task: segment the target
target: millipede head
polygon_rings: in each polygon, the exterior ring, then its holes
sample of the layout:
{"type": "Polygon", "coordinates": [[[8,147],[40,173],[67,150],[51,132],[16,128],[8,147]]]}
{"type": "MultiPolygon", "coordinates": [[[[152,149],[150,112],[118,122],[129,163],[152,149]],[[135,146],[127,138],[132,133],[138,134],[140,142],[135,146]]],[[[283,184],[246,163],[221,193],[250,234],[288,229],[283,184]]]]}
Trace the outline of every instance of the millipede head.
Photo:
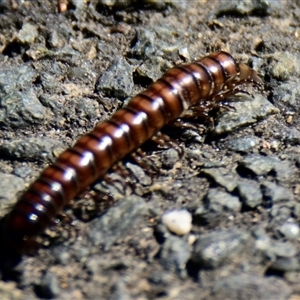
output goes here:
{"type": "Polygon", "coordinates": [[[239,82],[249,83],[254,85],[255,86],[260,89],[263,87],[263,82],[261,78],[259,76],[258,78],[257,72],[248,66],[242,63],[239,63],[238,65],[240,73],[239,74],[239,82]]]}

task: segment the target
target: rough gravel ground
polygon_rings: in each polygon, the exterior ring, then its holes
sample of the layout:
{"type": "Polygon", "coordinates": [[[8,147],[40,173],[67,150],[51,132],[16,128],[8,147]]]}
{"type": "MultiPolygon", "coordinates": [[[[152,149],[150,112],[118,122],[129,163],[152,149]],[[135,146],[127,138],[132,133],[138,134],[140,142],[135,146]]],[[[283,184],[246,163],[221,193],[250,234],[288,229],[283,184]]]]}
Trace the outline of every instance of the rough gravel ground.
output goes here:
{"type": "Polygon", "coordinates": [[[135,195],[130,194],[130,185],[119,184],[122,177],[115,181],[115,186],[97,184],[65,212],[76,222],[70,226],[67,217],[40,239],[45,246],[33,256],[23,256],[15,267],[2,256],[0,299],[34,299],[41,298],[74,299],[300,299],[300,263],[299,230],[300,208],[299,152],[300,94],[300,1],[130,1],[70,0],[66,11],[59,13],[56,1],[27,1],[1,0],[0,5],[0,213],[3,217],[8,209],[45,166],[80,136],[92,128],[96,122],[106,119],[130,97],[143,89],[172,65],[191,61],[216,50],[229,51],[236,59],[254,67],[265,82],[265,92],[256,94],[254,98],[231,104],[237,109],[227,111],[215,119],[215,128],[201,127],[199,131],[169,129],[168,133],[185,149],[182,157],[173,149],[166,150],[148,145],[145,150],[155,165],[161,169],[160,175],[151,178],[135,165],[124,162],[131,171],[139,177],[135,195]],[[185,208],[193,215],[193,226],[190,233],[183,236],[173,235],[160,221],[164,211],[185,208]],[[104,187],[115,195],[116,203],[109,209],[93,207],[93,201],[104,187]]]}

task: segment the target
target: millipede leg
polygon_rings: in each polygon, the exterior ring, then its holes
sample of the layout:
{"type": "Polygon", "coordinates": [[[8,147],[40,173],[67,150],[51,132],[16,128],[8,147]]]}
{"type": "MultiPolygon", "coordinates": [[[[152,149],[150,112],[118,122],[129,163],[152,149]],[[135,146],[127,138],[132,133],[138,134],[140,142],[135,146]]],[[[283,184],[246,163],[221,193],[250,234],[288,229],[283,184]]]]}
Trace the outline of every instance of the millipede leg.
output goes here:
{"type": "Polygon", "coordinates": [[[122,184],[123,188],[123,194],[125,194],[125,191],[126,185],[130,185],[129,186],[133,192],[135,191],[136,187],[136,180],[137,182],[138,178],[136,178],[135,174],[134,174],[124,166],[123,162],[118,162],[117,164],[113,166],[112,171],[120,175],[124,180],[122,183],[121,180],[115,180],[113,179],[114,182],[118,181],[122,184]]]}
{"type": "Polygon", "coordinates": [[[153,141],[157,144],[162,148],[174,148],[178,153],[180,157],[182,157],[184,153],[184,151],[183,147],[179,145],[180,144],[169,137],[169,136],[160,132],[159,132],[154,136],[152,137],[152,141],[153,141]]]}
{"type": "Polygon", "coordinates": [[[154,175],[158,175],[160,173],[158,168],[156,167],[154,163],[149,157],[144,157],[146,156],[144,152],[139,148],[137,151],[131,154],[131,158],[133,159],[135,163],[143,169],[147,175],[151,177],[151,179],[152,179],[154,175]]]}
{"type": "Polygon", "coordinates": [[[73,213],[75,214],[77,218],[83,221],[88,221],[95,217],[96,216],[104,212],[112,206],[117,202],[117,198],[113,197],[111,193],[98,188],[94,187],[94,190],[90,192],[83,198],[76,202],[76,203],[73,209],[73,213]]]}
{"type": "Polygon", "coordinates": [[[207,130],[207,126],[205,126],[202,124],[194,122],[193,123],[189,121],[185,121],[182,119],[178,119],[173,123],[169,124],[169,126],[181,128],[189,130],[191,130],[199,132],[200,134],[206,131],[207,130]]]}

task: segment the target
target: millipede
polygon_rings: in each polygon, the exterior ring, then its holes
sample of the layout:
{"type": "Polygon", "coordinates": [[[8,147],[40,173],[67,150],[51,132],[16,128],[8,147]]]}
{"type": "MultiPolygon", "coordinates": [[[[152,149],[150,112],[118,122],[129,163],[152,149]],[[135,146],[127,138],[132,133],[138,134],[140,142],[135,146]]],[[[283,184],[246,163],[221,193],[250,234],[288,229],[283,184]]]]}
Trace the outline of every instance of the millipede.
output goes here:
{"type": "Polygon", "coordinates": [[[258,76],[256,71],[244,64],[238,62],[228,53],[221,51],[212,53],[205,57],[188,64],[173,67],[147,89],[132,98],[127,105],[114,113],[110,119],[96,125],[92,131],[79,138],[74,146],[64,151],[53,164],[44,169],[40,175],[24,193],[4,219],[3,238],[8,249],[21,253],[26,251],[26,245],[44,231],[51,223],[54,217],[75,197],[98,179],[103,178],[108,171],[125,156],[133,152],[149,139],[155,136],[165,126],[185,116],[194,117],[205,116],[212,108],[226,106],[226,101],[230,101],[234,95],[240,92],[246,93],[245,86],[250,85],[261,88],[263,82],[258,76]]]}

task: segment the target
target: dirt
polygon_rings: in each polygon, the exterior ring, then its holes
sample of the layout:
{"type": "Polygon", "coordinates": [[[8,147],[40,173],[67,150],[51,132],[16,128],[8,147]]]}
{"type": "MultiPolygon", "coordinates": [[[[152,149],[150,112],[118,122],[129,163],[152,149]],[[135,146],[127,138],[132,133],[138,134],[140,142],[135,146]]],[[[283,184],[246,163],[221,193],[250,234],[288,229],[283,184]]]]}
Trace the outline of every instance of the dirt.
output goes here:
{"type": "Polygon", "coordinates": [[[142,1],[69,1],[66,7],[53,1],[6,1],[0,2],[0,156],[2,217],[40,172],[79,137],[93,128],[96,123],[105,120],[129,98],[144,89],[171,66],[189,62],[218,50],[229,51],[237,61],[245,63],[257,70],[264,83],[264,90],[252,92],[255,97],[231,104],[236,108],[223,111],[214,119],[215,127],[204,120],[199,130],[165,129],[183,150],[184,155],[177,155],[147,144],[144,150],[160,172],[151,177],[138,168],[131,173],[139,172],[136,193],[139,197],[131,196],[130,186],[120,171],[121,190],[113,187],[120,185],[118,178],[113,186],[103,187],[100,182],[79,198],[73,207],[67,208],[60,224],[52,227],[41,239],[44,245],[36,254],[21,256],[18,262],[1,263],[0,299],[33,299],[46,298],[69,299],[254,299],[298,299],[300,291],[298,284],[300,275],[299,248],[299,166],[300,120],[298,99],[300,95],[299,85],[300,65],[300,4],[293,1],[178,1],[174,2],[142,1]],[[185,208],[193,215],[193,227],[190,233],[182,237],[171,234],[159,221],[166,210],[185,208]],[[101,197],[103,188],[109,188],[115,196],[112,207],[94,207],[91,199],[101,197]],[[203,255],[206,244],[212,253],[207,259],[203,255]],[[115,64],[114,76],[109,78],[108,69],[115,64]],[[106,81],[98,81],[104,73],[108,76],[106,81]],[[19,178],[16,183],[8,174],[19,178]],[[88,220],[83,220],[86,212],[88,220]]]}

